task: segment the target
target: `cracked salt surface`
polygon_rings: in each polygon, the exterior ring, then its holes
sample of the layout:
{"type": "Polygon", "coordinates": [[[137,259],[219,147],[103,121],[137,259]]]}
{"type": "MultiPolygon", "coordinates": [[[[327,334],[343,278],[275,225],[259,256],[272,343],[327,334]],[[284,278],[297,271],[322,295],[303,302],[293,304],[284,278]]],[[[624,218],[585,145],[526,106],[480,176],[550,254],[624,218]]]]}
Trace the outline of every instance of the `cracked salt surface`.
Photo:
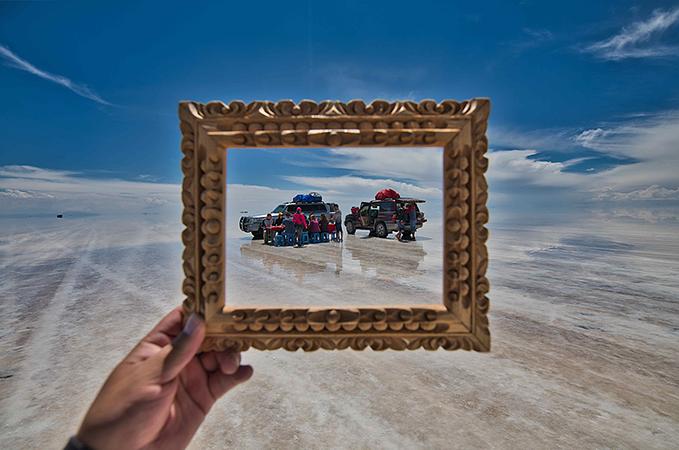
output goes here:
{"type": "MultiPolygon", "coordinates": [[[[679,439],[679,342],[676,338],[679,327],[679,236],[677,225],[614,221],[604,222],[591,218],[575,224],[559,221],[534,227],[508,223],[491,226],[489,243],[492,353],[363,351],[300,353],[247,351],[242,359],[256,369],[252,379],[217,403],[189,448],[469,448],[672,448],[679,439]]],[[[72,434],[109,371],[164,314],[182,301],[180,223],[145,217],[140,219],[2,220],[0,235],[0,448],[60,448],[72,434]]],[[[436,303],[440,295],[440,243],[432,229],[416,242],[406,244],[358,235],[346,236],[345,243],[295,249],[272,249],[236,233],[228,236],[229,298],[242,304],[381,304],[436,303]],[[390,265],[383,265],[379,255],[389,255],[390,265]]]]}

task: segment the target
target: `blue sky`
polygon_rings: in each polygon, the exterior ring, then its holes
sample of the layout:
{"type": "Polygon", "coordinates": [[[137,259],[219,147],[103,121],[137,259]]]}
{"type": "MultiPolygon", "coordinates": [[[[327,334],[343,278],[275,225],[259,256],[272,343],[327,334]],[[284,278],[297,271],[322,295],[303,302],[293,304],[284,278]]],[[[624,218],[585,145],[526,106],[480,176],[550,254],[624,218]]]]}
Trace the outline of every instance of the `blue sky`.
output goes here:
{"type": "MultiPolygon", "coordinates": [[[[371,99],[402,100],[491,98],[492,110],[489,130],[491,206],[498,210],[556,208],[618,209],[650,207],[675,211],[679,199],[679,3],[675,2],[396,2],[206,2],[188,8],[184,2],[0,2],[0,207],[7,212],[69,209],[126,210],[178,208],[181,179],[177,103],[182,100],[335,100],[371,99]]],[[[333,189],[348,180],[365,186],[366,196],[376,179],[429,190],[433,174],[422,169],[411,175],[412,159],[402,155],[403,167],[393,167],[388,177],[379,173],[380,159],[341,151],[313,153],[272,153],[265,159],[254,153],[235,155],[242,169],[230,174],[231,191],[255,202],[296,191],[320,190],[338,196],[333,189]]]]}

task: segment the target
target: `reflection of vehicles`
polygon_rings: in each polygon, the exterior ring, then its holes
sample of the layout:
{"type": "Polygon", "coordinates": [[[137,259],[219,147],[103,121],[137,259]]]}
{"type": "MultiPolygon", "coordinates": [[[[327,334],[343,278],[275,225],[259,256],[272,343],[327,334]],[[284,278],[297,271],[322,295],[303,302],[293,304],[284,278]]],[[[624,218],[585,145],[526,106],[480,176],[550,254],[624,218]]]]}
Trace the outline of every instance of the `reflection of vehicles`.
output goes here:
{"type": "Polygon", "coordinates": [[[375,271],[379,279],[392,281],[402,278],[421,276],[428,273],[424,265],[421,269],[420,264],[424,261],[427,254],[420,242],[414,242],[407,246],[407,250],[403,252],[403,247],[399,247],[398,252],[394,253],[394,246],[388,241],[373,241],[367,246],[367,237],[348,241],[344,248],[351,254],[351,259],[359,262],[363,272],[375,271]]]}
{"type": "MultiPolygon", "coordinates": [[[[398,222],[402,214],[411,202],[415,205],[417,212],[417,223],[416,228],[421,228],[426,220],[424,217],[424,213],[419,210],[418,203],[424,203],[424,200],[400,197],[395,199],[391,198],[366,202],[362,202],[357,212],[346,215],[345,224],[347,233],[352,234],[358,229],[370,230],[372,235],[376,235],[384,239],[389,233],[398,231],[398,222]],[[393,220],[396,215],[397,221],[393,220]]],[[[406,238],[411,234],[410,226],[406,218],[406,238]]]]}
{"type": "MultiPolygon", "coordinates": [[[[312,202],[289,202],[278,205],[271,213],[275,220],[279,212],[295,214],[297,207],[301,207],[303,212],[307,217],[313,213],[318,219],[321,214],[325,214],[330,219],[334,210],[335,203],[326,203],[322,201],[316,201],[312,202]]],[[[266,218],[266,214],[251,216],[242,216],[239,221],[239,229],[244,232],[251,233],[256,238],[262,238],[263,232],[260,228],[262,221],[266,218]]]]}
{"type": "Polygon", "coordinates": [[[257,243],[251,242],[240,247],[240,254],[245,259],[261,261],[265,270],[270,274],[275,274],[274,266],[277,266],[285,272],[292,273],[301,283],[306,275],[325,272],[328,263],[318,258],[313,258],[313,260],[301,260],[280,254],[270,247],[257,243]]]}

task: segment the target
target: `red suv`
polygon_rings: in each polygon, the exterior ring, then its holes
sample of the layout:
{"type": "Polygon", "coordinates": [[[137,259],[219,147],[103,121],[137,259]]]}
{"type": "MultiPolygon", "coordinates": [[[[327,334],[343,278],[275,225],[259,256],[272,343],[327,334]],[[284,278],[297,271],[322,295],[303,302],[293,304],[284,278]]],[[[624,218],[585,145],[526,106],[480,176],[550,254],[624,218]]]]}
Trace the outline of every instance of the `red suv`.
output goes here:
{"type": "MultiPolygon", "coordinates": [[[[425,200],[401,197],[399,198],[390,198],[379,200],[374,200],[367,202],[362,202],[357,211],[350,214],[346,216],[344,223],[348,234],[353,234],[359,229],[370,230],[371,234],[385,239],[389,233],[398,231],[398,220],[395,220],[395,216],[400,217],[400,212],[405,211],[410,203],[414,204],[417,211],[417,220],[416,229],[421,228],[426,220],[424,217],[424,213],[419,210],[418,203],[425,203],[425,200]]],[[[406,230],[403,237],[407,239],[410,235],[411,231],[409,222],[405,218],[406,230]]]]}

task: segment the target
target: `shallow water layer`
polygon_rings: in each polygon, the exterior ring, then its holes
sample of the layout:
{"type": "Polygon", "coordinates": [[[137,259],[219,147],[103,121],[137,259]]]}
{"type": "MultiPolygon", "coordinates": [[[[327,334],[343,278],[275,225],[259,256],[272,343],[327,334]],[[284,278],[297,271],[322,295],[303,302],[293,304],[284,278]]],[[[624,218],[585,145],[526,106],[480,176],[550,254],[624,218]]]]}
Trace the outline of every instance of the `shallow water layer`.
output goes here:
{"type": "MultiPolygon", "coordinates": [[[[638,221],[603,221],[594,217],[529,226],[518,223],[492,223],[489,243],[492,352],[488,354],[420,350],[412,352],[246,352],[242,359],[256,369],[252,379],[217,403],[189,448],[513,448],[596,447],[671,448],[679,439],[679,290],[679,229],[675,223],[651,224],[638,221]]],[[[74,431],[105,377],[130,348],[168,311],[181,302],[181,225],[177,222],[145,217],[140,219],[2,220],[0,232],[0,448],[60,447],[74,431]]],[[[327,244],[317,249],[272,249],[242,236],[230,235],[228,246],[230,269],[235,280],[228,297],[258,304],[346,304],[435,303],[440,293],[440,246],[434,233],[407,245],[358,234],[339,244],[327,244]],[[402,257],[401,266],[384,266],[377,256],[385,253],[402,257]],[[370,301],[346,294],[369,288],[370,301]]]]}
{"type": "Polygon", "coordinates": [[[359,230],[353,236],[346,233],[342,242],[330,242],[305,245],[301,248],[291,246],[273,247],[242,233],[229,235],[227,244],[226,285],[226,305],[241,306],[336,306],[391,304],[403,305],[414,304],[442,304],[442,242],[439,227],[428,226],[417,233],[416,240],[399,242],[392,233],[385,239],[370,237],[367,231],[359,230]]]}

